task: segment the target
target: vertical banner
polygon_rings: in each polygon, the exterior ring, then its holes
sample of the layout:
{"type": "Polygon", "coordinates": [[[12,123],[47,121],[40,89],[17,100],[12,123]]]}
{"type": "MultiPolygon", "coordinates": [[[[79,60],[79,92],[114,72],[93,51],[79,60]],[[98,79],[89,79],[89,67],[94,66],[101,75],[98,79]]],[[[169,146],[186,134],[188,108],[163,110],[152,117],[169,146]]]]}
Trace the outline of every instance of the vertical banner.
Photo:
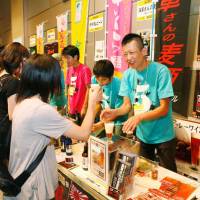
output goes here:
{"type": "Polygon", "coordinates": [[[101,41],[96,41],[95,44],[95,59],[93,60],[97,61],[103,59],[105,59],[105,41],[103,40],[99,40],[101,41]]]}
{"type": "Polygon", "coordinates": [[[181,114],[187,110],[187,105],[185,96],[186,88],[189,83],[186,79],[187,74],[185,68],[185,61],[187,42],[188,25],[189,21],[190,4],[190,0],[160,0],[156,5],[156,27],[155,32],[157,35],[155,42],[155,60],[165,65],[170,69],[172,76],[172,80],[175,96],[173,100],[173,110],[181,114]]]}
{"type": "Polygon", "coordinates": [[[131,24],[131,13],[132,1],[130,0],[110,0],[106,2],[108,3],[107,14],[107,58],[111,60],[115,67],[116,74],[118,75],[122,73],[123,71],[127,69],[127,65],[124,61],[122,56],[121,47],[121,41],[126,34],[130,32],[131,24]]]}
{"type": "Polygon", "coordinates": [[[42,23],[36,26],[37,43],[37,53],[39,54],[43,54],[44,52],[44,23],[42,23]]]}
{"type": "Polygon", "coordinates": [[[80,62],[84,63],[85,51],[86,38],[87,26],[88,10],[89,0],[74,0],[72,1],[71,2],[71,40],[72,44],[79,48],[80,54],[80,62]]]}
{"type": "MultiPolygon", "coordinates": [[[[67,30],[68,26],[68,12],[65,13],[58,16],[56,16],[57,21],[57,25],[58,41],[58,53],[61,55],[63,48],[67,46],[67,34],[68,28],[67,30]]],[[[65,79],[66,78],[67,70],[67,65],[66,60],[63,60],[62,65],[62,67],[61,65],[64,75],[65,79]]]]}
{"type": "Polygon", "coordinates": [[[63,48],[67,46],[67,29],[68,25],[67,27],[68,21],[68,12],[67,12],[61,15],[57,16],[56,17],[57,21],[57,25],[58,39],[58,51],[61,55],[61,53],[63,49],[63,48]]]}
{"type": "Polygon", "coordinates": [[[30,35],[29,42],[29,47],[33,47],[36,46],[36,35],[32,35],[31,37],[30,35]]]}

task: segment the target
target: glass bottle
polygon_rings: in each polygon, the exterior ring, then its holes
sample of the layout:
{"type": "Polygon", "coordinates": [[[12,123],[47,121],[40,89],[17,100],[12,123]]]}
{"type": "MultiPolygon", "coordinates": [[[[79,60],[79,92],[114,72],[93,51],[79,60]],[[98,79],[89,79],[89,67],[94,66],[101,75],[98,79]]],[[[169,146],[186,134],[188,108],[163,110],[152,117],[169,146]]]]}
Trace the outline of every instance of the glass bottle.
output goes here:
{"type": "Polygon", "coordinates": [[[61,152],[65,152],[66,151],[65,142],[66,137],[62,135],[60,139],[61,143],[61,152]]]}
{"type": "Polygon", "coordinates": [[[67,137],[65,140],[66,153],[65,162],[68,164],[72,164],[74,160],[73,159],[72,145],[72,141],[71,138],[67,137]]]}
{"type": "Polygon", "coordinates": [[[88,170],[88,142],[85,142],[84,149],[82,155],[82,167],[84,170],[88,170]]]}
{"type": "Polygon", "coordinates": [[[66,155],[71,156],[73,154],[72,149],[72,139],[68,137],[65,139],[65,141],[66,155]]]}

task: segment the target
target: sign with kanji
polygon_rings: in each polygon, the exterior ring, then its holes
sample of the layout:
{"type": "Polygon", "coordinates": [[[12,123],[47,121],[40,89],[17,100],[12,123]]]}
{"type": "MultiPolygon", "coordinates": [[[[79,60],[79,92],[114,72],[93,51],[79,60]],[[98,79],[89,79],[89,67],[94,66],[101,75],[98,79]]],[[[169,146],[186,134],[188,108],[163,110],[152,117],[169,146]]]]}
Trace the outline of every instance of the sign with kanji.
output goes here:
{"type": "Polygon", "coordinates": [[[182,86],[187,83],[184,76],[185,72],[185,68],[190,66],[185,66],[185,62],[187,42],[187,37],[189,20],[190,4],[190,0],[160,0],[156,5],[156,28],[155,32],[157,35],[155,42],[155,60],[167,66],[171,72],[172,76],[172,80],[175,96],[174,98],[175,100],[173,104],[173,110],[178,113],[182,114],[183,109],[186,110],[185,105],[186,95],[184,95],[184,91],[186,87],[182,86]]]}

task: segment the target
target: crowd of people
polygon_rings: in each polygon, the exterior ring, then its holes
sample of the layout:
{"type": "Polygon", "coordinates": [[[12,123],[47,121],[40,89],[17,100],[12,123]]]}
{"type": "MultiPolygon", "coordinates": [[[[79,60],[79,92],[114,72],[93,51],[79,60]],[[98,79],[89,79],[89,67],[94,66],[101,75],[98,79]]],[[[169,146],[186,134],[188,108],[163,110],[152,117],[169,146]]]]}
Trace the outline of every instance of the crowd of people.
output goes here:
{"type": "Polygon", "coordinates": [[[172,120],[172,106],[171,99],[174,95],[172,85],[170,73],[167,67],[157,62],[151,62],[147,60],[147,53],[140,35],[130,33],[125,35],[122,41],[122,50],[124,58],[128,65],[128,69],[124,72],[121,80],[114,76],[114,67],[111,61],[106,59],[97,61],[93,68],[93,76],[90,68],[79,61],[79,49],[73,45],[69,45],[62,50],[62,59],[65,59],[67,63],[67,73],[65,78],[61,68],[60,63],[61,57],[46,55],[29,55],[28,51],[22,44],[15,42],[4,47],[0,55],[0,156],[8,165],[9,171],[14,179],[23,172],[35,159],[40,152],[47,146],[44,158],[25,183],[17,197],[11,197],[5,196],[5,199],[53,199],[57,183],[57,175],[56,162],[54,148],[50,143],[51,138],[58,139],[61,135],[78,140],[87,140],[92,131],[96,131],[103,128],[105,122],[113,121],[117,124],[123,125],[122,132],[129,133],[136,130],[137,139],[140,141],[140,155],[152,160],[159,158],[160,165],[176,172],[175,155],[176,140],[172,120]],[[12,123],[11,142],[9,151],[5,148],[4,139],[12,123]],[[67,118],[59,113],[60,108],[66,112],[67,118]],[[96,84],[100,87],[94,87],[90,88],[91,84],[96,84]],[[65,97],[65,88],[67,92],[65,97]]]}

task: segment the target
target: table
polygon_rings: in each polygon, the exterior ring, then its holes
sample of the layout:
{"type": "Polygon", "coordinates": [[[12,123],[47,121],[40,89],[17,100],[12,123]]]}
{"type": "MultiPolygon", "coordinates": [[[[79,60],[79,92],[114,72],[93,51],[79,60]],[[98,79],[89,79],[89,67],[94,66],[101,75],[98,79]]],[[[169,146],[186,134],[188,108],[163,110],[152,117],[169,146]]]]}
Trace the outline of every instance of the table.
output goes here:
{"type": "MultiPolygon", "coordinates": [[[[63,183],[67,189],[66,195],[66,199],[72,199],[73,194],[72,189],[81,195],[86,196],[90,199],[96,199],[100,200],[113,199],[107,195],[107,191],[108,187],[97,179],[91,174],[87,171],[83,170],[81,166],[81,156],[83,148],[83,143],[77,143],[79,144],[73,145],[74,159],[76,166],[72,167],[73,168],[67,169],[58,163],[59,180],[63,183]]],[[[191,194],[188,200],[193,198],[195,196],[200,196],[200,183],[188,178],[181,175],[168,170],[162,167],[158,167],[158,180],[154,181],[147,178],[135,177],[135,181],[133,190],[133,194],[129,197],[135,197],[142,192],[146,191],[153,186],[159,188],[159,180],[163,179],[164,177],[169,176],[181,181],[182,182],[190,184],[198,188],[191,194]]],[[[65,153],[61,153],[58,149],[56,155],[58,162],[62,161],[65,157],[65,153]]]]}

